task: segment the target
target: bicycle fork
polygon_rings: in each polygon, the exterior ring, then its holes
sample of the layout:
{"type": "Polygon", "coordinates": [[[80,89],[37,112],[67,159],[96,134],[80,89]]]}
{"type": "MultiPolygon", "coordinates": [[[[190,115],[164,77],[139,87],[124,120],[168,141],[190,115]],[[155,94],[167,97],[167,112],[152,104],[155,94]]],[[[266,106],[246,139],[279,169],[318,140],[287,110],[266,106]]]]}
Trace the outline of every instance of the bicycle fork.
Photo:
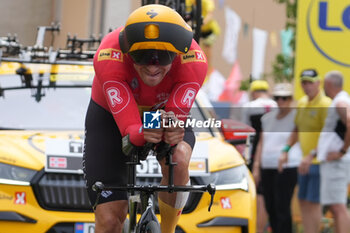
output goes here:
{"type": "Polygon", "coordinates": [[[153,221],[155,221],[159,226],[159,222],[155,214],[153,207],[153,194],[145,192],[141,192],[140,194],[135,195],[131,195],[129,198],[129,231],[127,232],[133,232],[140,233],[145,232],[145,228],[147,223],[153,221]],[[137,221],[137,207],[140,206],[141,208],[141,217],[139,221],[137,221]]]}

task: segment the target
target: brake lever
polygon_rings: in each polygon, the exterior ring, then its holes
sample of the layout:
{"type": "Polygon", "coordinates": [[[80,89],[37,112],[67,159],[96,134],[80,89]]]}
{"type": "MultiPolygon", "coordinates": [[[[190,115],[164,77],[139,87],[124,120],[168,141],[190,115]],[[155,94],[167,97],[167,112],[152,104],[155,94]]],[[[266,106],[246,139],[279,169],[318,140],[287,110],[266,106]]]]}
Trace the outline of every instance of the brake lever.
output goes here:
{"type": "Polygon", "coordinates": [[[213,204],[215,192],[216,192],[216,188],[214,184],[208,184],[207,187],[208,192],[211,196],[211,197],[210,203],[208,207],[208,211],[209,213],[213,204]]]}

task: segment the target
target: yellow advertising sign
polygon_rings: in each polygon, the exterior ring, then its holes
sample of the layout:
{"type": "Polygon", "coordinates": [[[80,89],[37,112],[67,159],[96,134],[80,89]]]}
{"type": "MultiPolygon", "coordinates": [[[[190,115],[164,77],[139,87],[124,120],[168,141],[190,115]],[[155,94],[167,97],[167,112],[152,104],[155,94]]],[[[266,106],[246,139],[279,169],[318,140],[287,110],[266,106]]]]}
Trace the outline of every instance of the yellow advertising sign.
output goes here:
{"type": "Polygon", "coordinates": [[[302,70],[311,68],[316,69],[321,77],[331,70],[339,70],[345,75],[345,90],[350,92],[350,2],[347,0],[303,0],[298,4],[296,41],[295,68],[295,96],[298,100],[303,94],[300,82],[300,75],[302,70]]]}

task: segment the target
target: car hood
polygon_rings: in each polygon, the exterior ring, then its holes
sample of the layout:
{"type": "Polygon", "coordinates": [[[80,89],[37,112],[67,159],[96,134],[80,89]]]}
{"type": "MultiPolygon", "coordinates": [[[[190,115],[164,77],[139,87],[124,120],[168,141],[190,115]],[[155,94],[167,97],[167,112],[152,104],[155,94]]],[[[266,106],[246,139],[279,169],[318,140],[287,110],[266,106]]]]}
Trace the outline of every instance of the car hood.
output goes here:
{"type": "MultiPolygon", "coordinates": [[[[82,131],[38,131],[4,130],[0,130],[0,162],[35,170],[42,170],[45,164],[45,143],[46,139],[83,139],[82,131]]],[[[231,145],[220,138],[213,137],[205,134],[198,134],[197,139],[198,145],[207,144],[209,167],[209,171],[212,172],[225,169],[243,164],[244,161],[238,151],[231,145]]]]}
{"type": "Polygon", "coordinates": [[[240,153],[237,151],[235,147],[228,143],[221,137],[214,137],[210,134],[206,133],[200,133],[196,135],[196,141],[199,145],[199,143],[204,143],[208,145],[209,172],[213,172],[237,166],[244,164],[244,161],[240,153]]]}
{"type": "Polygon", "coordinates": [[[35,170],[39,170],[43,169],[45,162],[45,140],[49,138],[56,139],[82,139],[82,132],[66,131],[44,131],[40,132],[36,131],[27,131],[5,130],[0,130],[0,162],[35,170]]]}

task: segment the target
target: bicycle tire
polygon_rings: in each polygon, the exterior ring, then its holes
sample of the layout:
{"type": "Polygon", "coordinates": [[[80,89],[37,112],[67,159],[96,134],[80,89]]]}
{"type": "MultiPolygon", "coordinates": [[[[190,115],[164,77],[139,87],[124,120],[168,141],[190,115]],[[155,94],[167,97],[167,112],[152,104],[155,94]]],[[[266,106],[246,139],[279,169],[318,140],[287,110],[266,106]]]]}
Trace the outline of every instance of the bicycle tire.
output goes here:
{"type": "Polygon", "coordinates": [[[145,231],[143,232],[148,233],[161,233],[160,227],[159,223],[153,220],[149,221],[151,222],[148,222],[145,228],[145,231]]]}
{"type": "Polygon", "coordinates": [[[130,222],[128,218],[126,218],[126,220],[124,222],[123,226],[122,233],[128,233],[129,231],[129,226],[130,222]]]}

